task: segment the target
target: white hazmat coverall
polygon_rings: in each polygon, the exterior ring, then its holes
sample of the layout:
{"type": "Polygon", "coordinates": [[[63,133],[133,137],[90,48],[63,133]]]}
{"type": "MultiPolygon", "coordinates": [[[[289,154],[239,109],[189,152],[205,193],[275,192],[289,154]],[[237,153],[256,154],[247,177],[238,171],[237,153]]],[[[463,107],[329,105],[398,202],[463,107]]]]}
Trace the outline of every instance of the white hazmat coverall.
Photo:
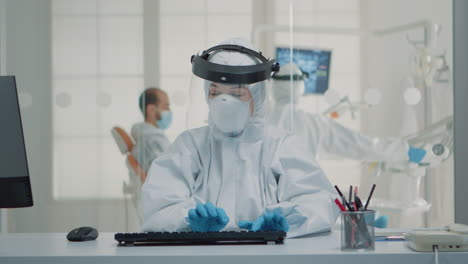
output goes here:
{"type": "MultiPolygon", "coordinates": [[[[253,221],[267,211],[279,208],[288,221],[290,227],[288,237],[293,237],[330,230],[337,218],[339,211],[333,201],[337,196],[333,187],[317,164],[303,148],[297,137],[267,125],[264,117],[266,94],[264,81],[247,86],[253,98],[254,110],[241,134],[233,137],[221,132],[213,120],[210,107],[209,126],[188,130],[181,134],[163,155],[152,163],[147,179],[142,188],[142,205],[144,217],[143,231],[189,231],[187,217],[189,209],[195,208],[197,203],[211,202],[217,207],[223,208],[230,220],[223,230],[236,230],[239,220],[253,221]]],[[[219,51],[208,58],[211,62],[227,65],[251,65],[257,62],[249,56],[235,51],[219,51]]],[[[240,39],[232,39],[222,44],[240,45],[252,49],[250,44],[240,39]]],[[[205,94],[210,83],[206,81],[205,94]]],[[[235,110],[233,116],[228,118],[235,118],[235,110]]]]}
{"type": "MultiPolygon", "coordinates": [[[[308,113],[296,108],[304,89],[304,80],[299,80],[293,81],[292,98],[291,93],[290,82],[285,80],[272,80],[272,95],[273,103],[269,112],[271,116],[271,123],[280,128],[290,130],[299,137],[308,150],[314,154],[314,157],[321,153],[335,154],[344,157],[356,160],[373,161],[388,161],[393,162],[404,161],[408,161],[408,154],[409,146],[407,142],[399,139],[395,140],[391,140],[369,137],[345,127],[337,122],[327,117],[321,115],[308,113]],[[291,130],[291,115],[293,119],[291,130]]],[[[292,71],[293,75],[299,75],[303,72],[294,64],[287,64],[281,68],[277,75],[290,75],[292,66],[292,71]]]]}

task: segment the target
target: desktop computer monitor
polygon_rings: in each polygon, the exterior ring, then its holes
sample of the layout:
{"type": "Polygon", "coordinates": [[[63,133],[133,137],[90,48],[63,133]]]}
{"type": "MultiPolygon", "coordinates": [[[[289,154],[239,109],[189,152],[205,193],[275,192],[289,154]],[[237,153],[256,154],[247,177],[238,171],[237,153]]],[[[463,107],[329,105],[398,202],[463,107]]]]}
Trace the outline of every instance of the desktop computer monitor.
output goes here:
{"type": "MultiPolygon", "coordinates": [[[[331,50],[307,49],[293,48],[293,61],[302,71],[307,73],[308,77],[305,80],[305,89],[304,94],[324,94],[328,90],[329,82],[329,73],[331,58],[331,50]]],[[[291,62],[290,53],[290,49],[286,47],[276,47],[276,58],[278,63],[282,66],[290,62],[291,62]]]]}
{"type": "Polygon", "coordinates": [[[0,76],[0,208],[6,208],[27,207],[33,205],[33,201],[30,183],[29,172],[20,113],[16,84],[14,76],[0,76]]]}

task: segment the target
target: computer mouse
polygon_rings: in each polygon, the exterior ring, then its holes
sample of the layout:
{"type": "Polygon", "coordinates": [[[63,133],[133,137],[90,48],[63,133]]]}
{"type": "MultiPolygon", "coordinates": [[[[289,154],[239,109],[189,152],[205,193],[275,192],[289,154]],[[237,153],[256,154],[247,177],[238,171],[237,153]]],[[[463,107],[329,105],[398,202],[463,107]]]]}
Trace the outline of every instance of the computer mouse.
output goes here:
{"type": "Polygon", "coordinates": [[[86,241],[95,240],[98,236],[98,232],[95,228],[91,227],[79,227],[70,231],[67,235],[67,239],[70,241],[86,241]]]}

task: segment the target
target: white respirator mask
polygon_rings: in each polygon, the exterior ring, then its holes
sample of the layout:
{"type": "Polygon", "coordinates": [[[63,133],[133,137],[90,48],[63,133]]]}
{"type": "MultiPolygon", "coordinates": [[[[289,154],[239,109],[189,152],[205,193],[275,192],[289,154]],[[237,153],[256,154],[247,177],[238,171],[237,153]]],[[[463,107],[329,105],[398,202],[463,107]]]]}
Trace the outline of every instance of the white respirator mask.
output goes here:
{"type": "Polygon", "coordinates": [[[243,131],[247,124],[250,116],[250,101],[242,101],[231,95],[225,94],[221,94],[212,99],[208,101],[210,112],[210,116],[216,127],[222,132],[230,135],[237,136],[243,131]]]}

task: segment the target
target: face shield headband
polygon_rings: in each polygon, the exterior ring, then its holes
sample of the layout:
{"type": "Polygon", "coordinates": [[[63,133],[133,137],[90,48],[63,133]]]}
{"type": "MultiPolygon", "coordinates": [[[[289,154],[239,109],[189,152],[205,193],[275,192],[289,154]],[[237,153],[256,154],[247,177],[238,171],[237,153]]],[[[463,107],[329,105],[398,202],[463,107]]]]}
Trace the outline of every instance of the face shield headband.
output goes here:
{"type": "Polygon", "coordinates": [[[279,71],[279,64],[274,59],[268,60],[260,53],[242,46],[234,45],[218,45],[205,51],[200,55],[193,55],[191,58],[193,74],[203,79],[219,83],[236,84],[234,83],[245,84],[250,84],[260,82],[265,80],[271,78],[272,74],[279,71]],[[258,59],[261,63],[254,65],[245,65],[239,66],[223,65],[210,62],[208,59],[213,53],[218,51],[234,51],[242,53],[258,59]]]}
{"type": "MultiPolygon", "coordinates": [[[[293,74],[292,76],[292,80],[294,81],[298,81],[306,79],[310,76],[309,75],[307,72],[302,72],[302,74],[293,74]]],[[[274,74],[272,77],[272,79],[276,80],[285,81],[290,81],[291,79],[291,75],[280,75],[274,74]]]]}

